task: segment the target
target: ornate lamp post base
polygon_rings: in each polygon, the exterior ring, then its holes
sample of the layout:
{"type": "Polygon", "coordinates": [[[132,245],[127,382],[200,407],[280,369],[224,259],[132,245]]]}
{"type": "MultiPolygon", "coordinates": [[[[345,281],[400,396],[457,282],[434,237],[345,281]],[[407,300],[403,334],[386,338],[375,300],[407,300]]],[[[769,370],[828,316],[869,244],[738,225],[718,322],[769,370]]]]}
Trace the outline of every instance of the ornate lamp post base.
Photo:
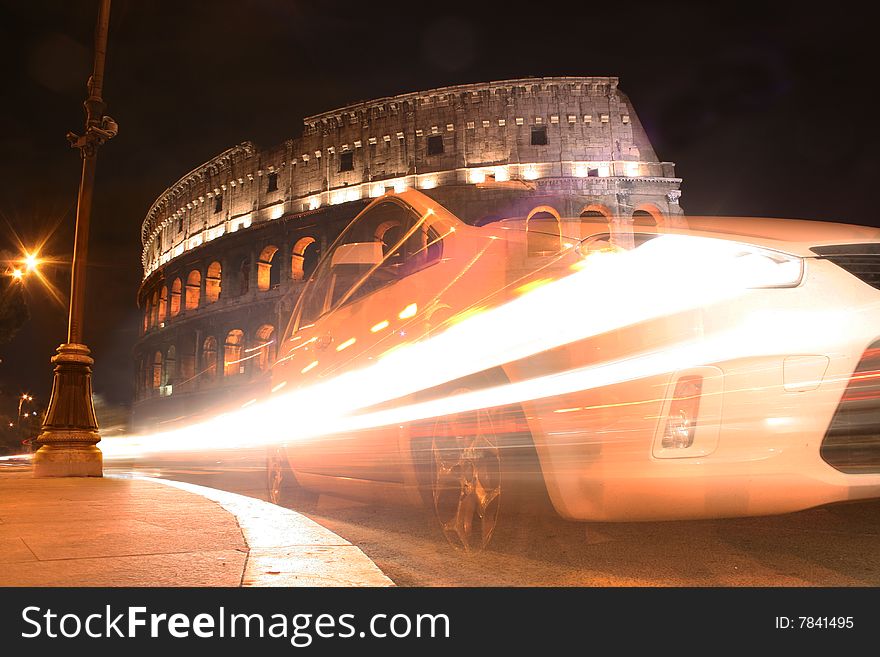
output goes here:
{"type": "MultiPolygon", "coordinates": [[[[34,477],[40,478],[55,477],[102,477],[103,460],[101,451],[93,444],[86,444],[70,442],[62,443],[43,444],[34,456],[34,477]]],[[[100,437],[96,434],[90,440],[95,443],[100,437]]]]}
{"type": "Polygon", "coordinates": [[[94,361],[89,355],[89,350],[84,344],[62,344],[51,360],[55,366],[52,392],[42,432],[36,442],[40,446],[33,459],[35,477],[101,477],[103,462],[101,451],[97,447],[100,437],[92,400],[91,367],[94,361]]]}

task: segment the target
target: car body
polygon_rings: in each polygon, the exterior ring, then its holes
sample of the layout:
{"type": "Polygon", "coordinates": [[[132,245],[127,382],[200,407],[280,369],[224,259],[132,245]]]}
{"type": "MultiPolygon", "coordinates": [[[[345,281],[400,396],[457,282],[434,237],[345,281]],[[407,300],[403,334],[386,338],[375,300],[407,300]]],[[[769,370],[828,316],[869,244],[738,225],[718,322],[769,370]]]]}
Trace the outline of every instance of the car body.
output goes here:
{"type": "Polygon", "coordinates": [[[633,226],[619,220],[558,218],[551,210],[481,226],[468,225],[423,194],[413,190],[378,198],[359,214],[321,259],[297,305],[272,372],[273,389],[306,389],[358,374],[358,388],[326,388],[356,421],[345,431],[318,432],[285,442],[284,457],[302,488],[375,500],[425,502],[437,508],[444,495],[451,494],[456,533],[474,530],[459,516],[466,497],[475,495],[476,520],[492,525],[476,543],[485,543],[493,532],[508,442],[534,451],[537,475],[557,513],[572,520],[622,521],[724,517],[783,513],[834,502],[880,496],[880,383],[880,231],[871,228],[807,221],[687,217],[660,226],[633,226]],[[487,466],[483,475],[465,474],[487,466]]]}

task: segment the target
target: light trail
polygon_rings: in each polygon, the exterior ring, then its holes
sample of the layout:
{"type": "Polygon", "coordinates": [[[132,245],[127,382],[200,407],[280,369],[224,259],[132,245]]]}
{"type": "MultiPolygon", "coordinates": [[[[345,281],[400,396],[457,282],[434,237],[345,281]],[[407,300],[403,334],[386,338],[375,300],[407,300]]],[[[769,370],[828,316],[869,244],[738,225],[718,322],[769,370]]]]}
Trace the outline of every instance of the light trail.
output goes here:
{"type": "MultiPolygon", "coordinates": [[[[788,353],[799,339],[808,344],[803,326],[844,326],[848,318],[817,310],[812,316],[784,316],[769,325],[759,312],[744,318],[728,331],[708,339],[673,344],[658,351],[430,401],[403,404],[390,409],[366,413],[369,408],[549,350],[654,319],[730,301],[761,282],[760,274],[748,269],[732,247],[716,240],[678,236],[661,236],[634,251],[592,254],[587,264],[568,275],[531,290],[506,303],[471,316],[439,334],[395,350],[369,365],[275,397],[185,428],[143,436],[106,439],[101,443],[106,459],[155,452],[251,447],[421,420],[442,415],[523,402],[635,380],[684,368],[767,352],[788,353]]],[[[303,371],[318,366],[314,359],[303,371]]]]}

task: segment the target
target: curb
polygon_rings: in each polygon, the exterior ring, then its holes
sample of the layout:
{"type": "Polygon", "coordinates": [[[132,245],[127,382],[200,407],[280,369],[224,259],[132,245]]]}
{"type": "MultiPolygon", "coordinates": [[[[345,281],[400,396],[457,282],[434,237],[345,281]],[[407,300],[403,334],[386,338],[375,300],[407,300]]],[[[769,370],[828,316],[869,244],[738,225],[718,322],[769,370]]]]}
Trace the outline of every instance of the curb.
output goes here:
{"type": "Polygon", "coordinates": [[[245,587],[387,587],[395,585],[359,548],[317,523],[296,512],[262,500],[198,485],[146,476],[132,475],[117,478],[135,479],[159,483],[199,495],[215,502],[236,518],[249,548],[241,585],[245,587]]]}

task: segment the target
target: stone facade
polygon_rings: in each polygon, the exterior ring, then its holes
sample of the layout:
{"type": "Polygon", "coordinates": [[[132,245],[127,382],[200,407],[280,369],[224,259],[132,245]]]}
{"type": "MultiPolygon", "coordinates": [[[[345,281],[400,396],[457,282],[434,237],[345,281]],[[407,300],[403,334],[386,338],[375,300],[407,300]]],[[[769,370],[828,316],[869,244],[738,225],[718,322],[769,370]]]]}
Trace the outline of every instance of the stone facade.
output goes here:
{"type": "Polygon", "coordinates": [[[533,78],[448,87],[359,103],[304,119],[303,135],[273,148],[259,149],[249,142],[233,147],[181,178],[153,203],[142,225],[144,279],[137,298],[144,314],[143,333],[135,348],[138,376],[134,423],[143,427],[170,418],[189,415],[210,404],[253,396],[273,356],[274,339],[282,332],[303,282],[320,253],[369,200],[392,190],[418,188],[470,223],[483,223],[507,216],[524,216],[537,205],[551,205],[560,215],[603,214],[614,225],[673,222],[681,213],[679,183],[672,163],[659,161],[631,104],[613,77],[533,78]]]}

